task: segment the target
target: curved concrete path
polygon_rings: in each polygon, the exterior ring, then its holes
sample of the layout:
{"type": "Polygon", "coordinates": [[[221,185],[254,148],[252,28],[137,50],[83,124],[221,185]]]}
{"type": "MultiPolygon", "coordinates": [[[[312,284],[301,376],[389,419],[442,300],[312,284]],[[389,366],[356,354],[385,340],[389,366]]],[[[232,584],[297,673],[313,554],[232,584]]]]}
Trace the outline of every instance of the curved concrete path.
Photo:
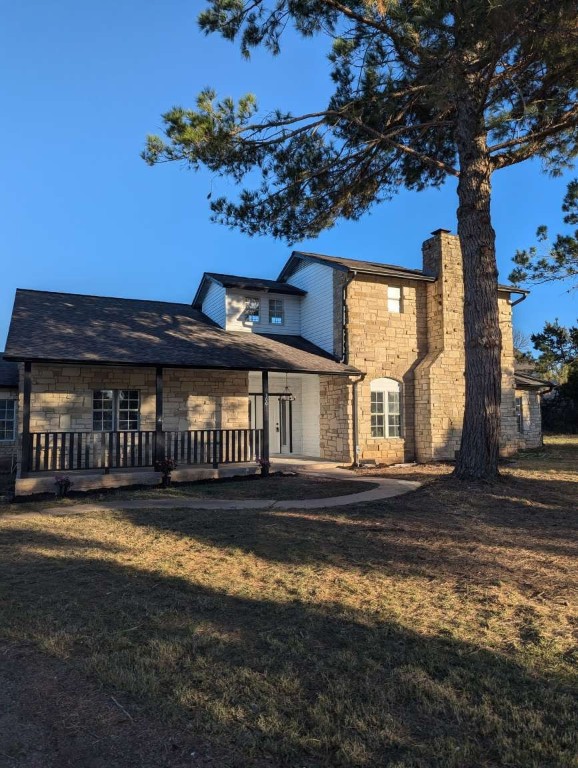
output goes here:
{"type": "Polygon", "coordinates": [[[188,509],[201,510],[270,509],[283,510],[328,508],[381,500],[404,494],[421,486],[420,482],[373,477],[352,477],[351,471],[334,469],[322,471],[309,471],[302,473],[333,479],[344,479],[375,484],[376,488],[356,493],[333,497],[278,501],[273,499],[210,499],[163,497],[156,499],[120,499],[109,502],[100,502],[93,505],[89,502],[62,507],[54,507],[42,510],[44,513],[57,514],[70,514],[89,511],[124,509],[188,509]]]}

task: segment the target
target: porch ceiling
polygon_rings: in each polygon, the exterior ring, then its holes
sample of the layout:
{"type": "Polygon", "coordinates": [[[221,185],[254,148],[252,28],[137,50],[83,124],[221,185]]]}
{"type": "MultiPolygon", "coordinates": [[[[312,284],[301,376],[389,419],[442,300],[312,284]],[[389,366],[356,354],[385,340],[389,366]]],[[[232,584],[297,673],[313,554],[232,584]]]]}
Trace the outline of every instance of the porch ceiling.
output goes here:
{"type": "Polygon", "coordinates": [[[299,336],[265,335],[223,330],[199,311],[186,304],[47,292],[18,289],[16,296],[5,352],[5,359],[52,362],[176,367],[204,369],[253,370],[332,374],[359,374],[357,369],[340,363],[322,350],[299,336]]]}

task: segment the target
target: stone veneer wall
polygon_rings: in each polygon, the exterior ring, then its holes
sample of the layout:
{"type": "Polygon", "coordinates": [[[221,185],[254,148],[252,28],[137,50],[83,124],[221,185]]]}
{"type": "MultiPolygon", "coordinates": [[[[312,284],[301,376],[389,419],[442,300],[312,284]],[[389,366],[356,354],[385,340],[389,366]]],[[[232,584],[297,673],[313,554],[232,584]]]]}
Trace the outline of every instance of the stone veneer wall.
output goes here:
{"type": "MultiPolygon", "coordinates": [[[[465,399],[465,366],[464,351],[462,259],[458,236],[442,231],[425,242],[423,248],[424,271],[439,278],[427,286],[428,354],[416,369],[416,457],[421,462],[444,459],[453,459],[460,445],[465,399]]],[[[514,359],[511,314],[508,293],[500,292],[498,300],[500,324],[502,335],[502,395],[501,418],[501,453],[507,455],[521,447],[520,436],[517,430],[514,395],[514,359]]]]}
{"type": "Polygon", "coordinates": [[[427,353],[426,300],[426,286],[423,282],[359,274],[348,286],[347,311],[348,363],[367,373],[364,379],[358,386],[358,434],[361,459],[372,459],[386,463],[396,463],[413,459],[415,455],[414,405],[415,393],[414,373],[417,362],[427,353]],[[401,438],[372,438],[371,433],[370,405],[371,380],[383,377],[395,379],[402,384],[402,405],[403,421],[401,438]],[[400,287],[402,292],[402,311],[397,313],[388,312],[387,291],[388,285],[400,287]]]}
{"type": "Polygon", "coordinates": [[[320,456],[325,459],[350,463],[353,461],[352,449],[353,441],[353,425],[352,384],[348,377],[341,376],[319,375],[320,426],[320,456]]]}
{"type": "Polygon", "coordinates": [[[518,433],[516,424],[517,444],[518,449],[523,448],[534,448],[539,447],[543,444],[541,414],[541,396],[537,391],[530,389],[516,389],[515,396],[523,398],[522,399],[523,433],[518,433]]]}
{"type": "Polygon", "coordinates": [[[464,378],[463,287],[461,251],[458,237],[441,231],[423,244],[423,267],[425,272],[438,278],[435,282],[427,284],[426,316],[427,320],[427,354],[416,370],[415,420],[416,428],[416,459],[421,462],[449,458],[453,459],[460,444],[465,395],[464,378]]]}
{"type": "MultiPolygon", "coordinates": [[[[9,472],[11,468],[11,461],[17,445],[17,439],[10,441],[0,441],[0,472],[4,471],[9,472]]],[[[18,389],[2,388],[0,391],[0,399],[18,400],[18,389]]]]}
{"type": "MultiPolygon", "coordinates": [[[[155,370],[150,368],[111,367],[105,366],[32,364],[31,418],[31,431],[92,431],[92,394],[94,389],[137,389],[140,393],[140,429],[155,430],[155,370]]],[[[248,428],[248,373],[240,372],[175,369],[164,369],[163,387],[164,427],[165,431],[211,428],[248,428]]],[[[22,406],[19,410],[20,432],[22,429],[22,406]]]]}

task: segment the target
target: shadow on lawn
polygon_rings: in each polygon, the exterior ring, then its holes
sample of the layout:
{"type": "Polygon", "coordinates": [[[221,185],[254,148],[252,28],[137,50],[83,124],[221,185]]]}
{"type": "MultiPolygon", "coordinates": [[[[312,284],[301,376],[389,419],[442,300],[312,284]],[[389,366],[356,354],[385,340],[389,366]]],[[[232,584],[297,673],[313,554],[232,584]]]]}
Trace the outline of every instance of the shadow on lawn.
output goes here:
{"type": "MultiPolygon", "coordinates": [[[[11,641],[28,641],[89,670],[109,692],[120,697],[136,718],[155,716],[173,721],[173,729],[219,745],[226,753],[220,766],[371,766],[468,768],[507,765],[530,766],[571,766],[574,729],[571,690],[566,679],[532,675],[505,657],[450,638],[420,636],[393,622],[373,621],[367,613],[325,603],[317,609],[298,600],[283,603],[252,596],[232,595],[202,587],[185,578],[168,578],[133,567],[68,552],[68,540],[17,530],[4,533],[0,575],[4,590],[0,626],[11,641]],[[44,555],[33,549],[52,549],[44,555]]],[[[232,518],[219,515],[205,522],[205,535],[218,544],[218,527],[227,529],[232,518]]],[[[235,545],[258,548],[262,536],[254,530],[235,545]]],[[[108,762],[110,768],[132,763],[108,762]]],[[[199,536],[199,526],[185,534],[199,536]]]]}
{"type": "Polygon", "coordinates": [[[521,581],[547,591],[527,554],[566,558],[578,555],[575,535],[577,518],[570,493],[565,486],[571,486],[578,503],[578,485],[558,482],[544,492],[544,482],[514,479],[491,486],[474,486],[464,492],[463,486],[447,480],[438,481],[415,492],[389,500],[324,510],[283,512],[242,510],[213,512],[198,510],[125,510],[122,514],[134,524],[168,531],[216,546],[241,550],[272,562],[298,565],[319,563],[363,570],[379,569],[392,574],[441,579],[449,578],[474,579],[478,582],[521,581]],[[544,500],[536,507],[529,506],[531,500],[536,500],[540,489],[544,500]]]}

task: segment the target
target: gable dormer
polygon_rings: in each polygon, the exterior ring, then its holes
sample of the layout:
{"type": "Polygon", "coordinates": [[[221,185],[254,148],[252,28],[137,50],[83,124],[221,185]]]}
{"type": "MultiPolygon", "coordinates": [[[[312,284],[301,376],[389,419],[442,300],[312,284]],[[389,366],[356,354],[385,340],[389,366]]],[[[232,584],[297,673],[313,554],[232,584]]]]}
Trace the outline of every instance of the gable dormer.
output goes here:
{"type": "Polygon", "coordinates": [[[204,273],[192,306],[200,310],[221,327],[227,330],[269,334],[300,335],[301,331],[300,312],[301,299],[306,295],[306,291],[288,283],[271,280],[212,273],[204,273]]]}

